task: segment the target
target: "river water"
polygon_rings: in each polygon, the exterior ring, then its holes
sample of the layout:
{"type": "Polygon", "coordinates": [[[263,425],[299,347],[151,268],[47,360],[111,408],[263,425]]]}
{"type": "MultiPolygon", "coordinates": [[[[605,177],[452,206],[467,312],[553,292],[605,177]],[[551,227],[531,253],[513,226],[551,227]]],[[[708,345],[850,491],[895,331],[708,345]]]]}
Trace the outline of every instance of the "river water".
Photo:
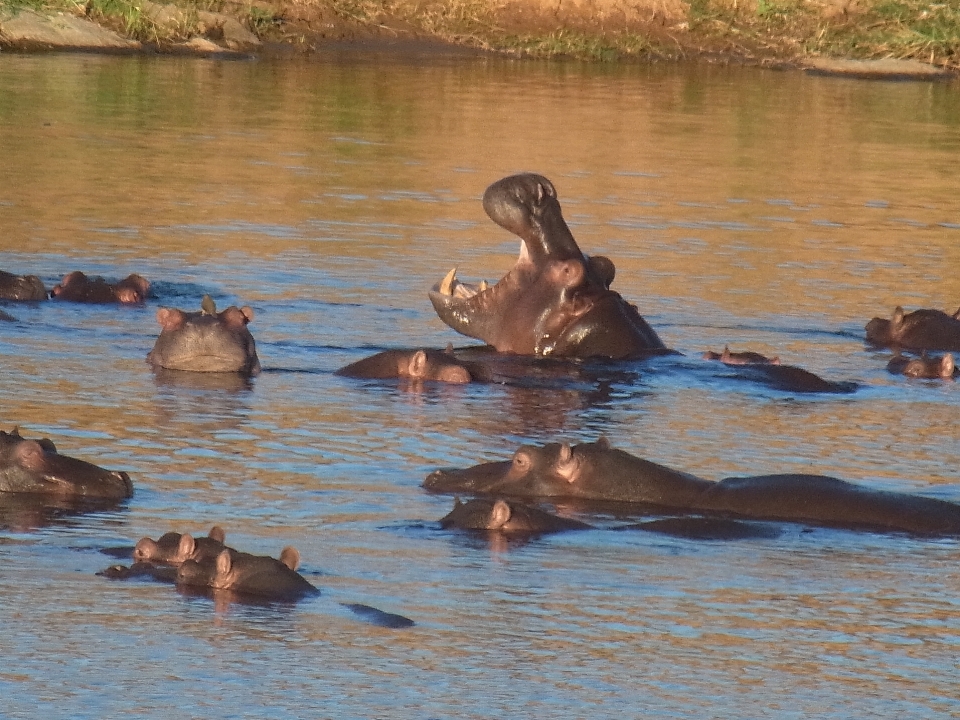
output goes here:
{"type": "Polygon", "coordinates": [[[805,470],[960,502],[960,389],[955,382],[911,381],[886,373],[887,354],[864,347],[863,325],[897,306],[955,309],[960,302],[960,95],[957,84],[862,82],[783,72],[701,66],[616,67],[474,58],[330,54],[308,62],[221,62],[196,59],[2,55],[0,66],[0,269],[40,275],[49,286],[76,268],[115,279],[136,271],[154,281],[154,295],[143,308],[91,307],[52,302],[3,307],[19,321],[0,324],[0,420],[30,436],[50,436],[61,451],[132,475],[137,495],[121,508],[50,518],[9,512],[0,525],[0,691],[3,717],[444,718],[535,717],[928,717],[956,715],[960,622],[960,542],[788,525],[778,538],[715,543],[609,530],[618,518],[580,514],[599,529],[506,544],[437,529],[453,499],[424,493],[419,484],[432,469],[507,458],[520,443],[593,441],[601,434],[630,452],[704,477],[805,470]],[[611,383],[546,386],[412,387],[339,378],[333,370],[380,349],[469,343],[437,320],[425,292],[455,264],[462,279],[497,279],[515,260],[518,241],[485,218],[479,200],[488,183],[523,169],[550,177],[581,248],[615,260],[618,289],[684,358],[644,366],[611,383]],[[225,526],[229,545],[270,555],[293,543],[322,595],[291,607],[253,607],[182,596],[167,585],[107,580],[94,574],[116,561],[100,551],[173,529],[203,534],[214,522],[225,526]],[[176,381],[154,375],[143,361],[160,330],[154,316],[159,305],[196,309],[204,292],[227,304],[250,304],[263,374],[250,382],[176,381]],[[729,342],[861,386],[853,395],[797,395],[686,371],[729,342]],[[363,621],[340,604],[357,601],[411,617],[417,626],[394,631],[363,621]]]}

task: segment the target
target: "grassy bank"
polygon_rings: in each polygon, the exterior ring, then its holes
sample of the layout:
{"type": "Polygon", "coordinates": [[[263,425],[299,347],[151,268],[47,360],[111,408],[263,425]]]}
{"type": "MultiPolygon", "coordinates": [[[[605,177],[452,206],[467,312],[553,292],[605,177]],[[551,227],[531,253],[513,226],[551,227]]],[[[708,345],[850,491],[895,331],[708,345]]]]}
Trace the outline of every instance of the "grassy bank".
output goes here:
{"type": "Polygon", "coordinates": [[[756,62],[792,61],[814,55],[847,58],[912,58],[943,67],[960,68],[960,4],[957,0],[935,3],[918,0],[674,0],[647,0],[648,7],[610,5],[610,12],[582,11],[567,4],[544,9],[533,0],[514,2],[496,0],[175,0],[184,20],[176,25],[155,22],[145,0],[0,0],[0,7],[25,7],[84,15],[142,41],[162,43],[185,39],[196,33],[189,14],[205,10],[231,14],[262,38],[310,51],[329,40],[417,39],[536,57],[566,56],[595,61],[713,56],[756,62]]]}

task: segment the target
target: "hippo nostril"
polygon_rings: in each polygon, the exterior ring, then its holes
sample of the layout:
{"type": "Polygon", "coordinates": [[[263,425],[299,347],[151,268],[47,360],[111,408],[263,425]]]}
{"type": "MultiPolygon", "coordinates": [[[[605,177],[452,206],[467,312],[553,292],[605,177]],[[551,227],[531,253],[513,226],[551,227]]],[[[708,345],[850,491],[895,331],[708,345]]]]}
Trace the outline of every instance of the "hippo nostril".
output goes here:
{"type": "Polygon", "coordinates": [[[128,473],[121,471],[114,471],[110,473],[123,483],[126,490],[126,497],[131,497],[133,494],[133,485],[128,473]]]}

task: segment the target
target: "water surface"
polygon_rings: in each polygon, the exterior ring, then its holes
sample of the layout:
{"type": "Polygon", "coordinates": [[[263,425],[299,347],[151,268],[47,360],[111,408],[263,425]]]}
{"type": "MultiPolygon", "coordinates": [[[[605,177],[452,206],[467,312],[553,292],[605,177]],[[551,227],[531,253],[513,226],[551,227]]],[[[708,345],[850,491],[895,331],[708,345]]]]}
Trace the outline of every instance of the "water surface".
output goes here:
{"type": "Polygon", "coordinates": [[[39,274],[49,286],[74,269],[115,279],[137,271],[154,281],[155,296],[142,308],[86,307],[53,302],[5,307],[19,322],[0,324],[0,395],[4,424],[53,438],[61,451],[131,473],[138,492],[120,509],[52,519],[10,515],[0,527],[0,689],[6,717],[199,717],[930,717],[960,713],[955,691],[960,633],[956,542],[785,525],[779,539],[718,543],[609,531],[613,516],[582,516],[602,529],[504,545],[437,530],[453,499],[428,495],[418,486],[434,468],[508,458],[520,442],[592,441],[602,434],[630,452],[707,477],[793,471],[828,473],[866,484],[960,501],[959,390],[953,382],[909,381],[886,374],[887,354],[863,346],[863,324],[897,306],[954,309],[960,302],[960,208],[955,179],[960,150],[960,99],[956,85],[860,82],[756,70],[701,67],[599,67],[489,59],[332,56],[308,63],[218,62],[192,59],[0,56],[0,269],[39,274]],[[489,182],[524,169],[551,177],[581,248],[615,259],[618,288],[684,359],[641,366],[606,383],[538,388],[489,386],[411,388],[335,377],[334,369],[383,348],[469,344],[437,320],[425,291],[456,264],[463,279],[496,279],[513,263],[519,242],[485,218],[478,199],[489,182]],[[226,527],[230,545],[273,555],[293,543],[323,595],[292,607],[220,606],[161,585],[110,582],[94,574],[114,561],[98,550],[174,529],[202,533],[215,522],[226,527]],[[159,331],[154,315],[160,304],[195,309],[203,292],[226,304],[249,304],[264,373],[250,383],[156,377],[143,362],[159,331]],[[799,396],[692,372],[702,352],[728,343],[862,385],[853,396],[799,396]],[[365,623],[339,603],[364,602],[415,619],[417,627],[396,632],[365,623]]]}

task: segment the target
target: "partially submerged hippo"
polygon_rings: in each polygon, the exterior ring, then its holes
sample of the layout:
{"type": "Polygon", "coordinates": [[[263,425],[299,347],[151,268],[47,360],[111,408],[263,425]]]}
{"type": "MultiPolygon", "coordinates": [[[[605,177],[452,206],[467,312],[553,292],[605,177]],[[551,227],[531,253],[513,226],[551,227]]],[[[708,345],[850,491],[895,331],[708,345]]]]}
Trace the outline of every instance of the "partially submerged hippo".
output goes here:
{"type": "Polygon", "coordinates": [[[207,536],[194,538],[191,534],[172,532],[168,532],[155,541],[148,537],[141,538],[134,548],[133,557],[137,563],[146,562],[177,566],[188,560],[200,562],[214,561],[221,551],[225,549],[225,532],[220,526],[213,526],[207,536]]]}
{"type": "Polygon", "coordinates": [[[528,505],[499,498],[476,498],[463,503],[457,497],[453,509],[439,521],[441,528],[480,531],[494,531],[506,533],[516,533],[537,534],[591,528],[588,524],[572,519],[558,516],[528,505]]]}
{"type": "Polygon", "coordinates": [[[919,309],[906,314],[901,306],[897,306],[890,320],[876,317],[869,321],[865,327],[866,340],[869,344],[880,347],[900,348],[919,351],[927,350],[960,351],[960,310],[951,315],[937,309],[919,309]]]}
{"type": "Polygon", "coordinates": [[[61,283],[53,287],[51,294],[55,299],[75,302],[105,304],[113,303],[130,304],[138,304],[144,302],[149,293],[150,282],[138,274],[132,274],[117,283],[109,283],[101,277],[90,278],[81,271],[75,271],[65,275],[61,283]]]}
{"type": "Polygon", "coordinates": [[[246,326],[253,318],[253,311],[248,307],[238,308],[232,305],[218,314],[213,300],[205,295],[200,311],[190,313],[170,308],[160,308],[157,313],[157,320],[162,329],[153,349],[147,356],[147,360],[152,366],[175,370],[198,372],[226,372],[256,375],[261,369],[253,337],[246,326]]]}
{"type": "Polygon", "coordinates": [[[451,350],[443,351],[427,349],[415,350],[390,350],[378,353],[343,367],[336,371],[336,375],[364,379],[407,379],[417,381],[433,381],[460,384],[482,379],[487,375],[479,364],[460,360],[454,357],[451,350]]]}
{"type": "Polygon", "coordinates": [[[680,511],[755,519],[800,522],[819,525],[906,532],[929,535],[960,535],[960,504],[909,494],[874,490],[827,476],[803,474],[783,474],[729,478],[715,482],[647,461],[611,447],[603,437],[598,442],[575,445],[553,443],[542,447],[522,446],[510,461],[485,463],[466,469],[437,470],[426,478],[423,487],[433,491],[491,495],[631,503],[680,511]]]}
{"type": "Polygon", "coordinates": [[[109,471],[90,463],[59,454],[53,442],[48,439],[33,440],[23,438],[16,428],[10,433],[0,431],[0,492],[27,493],[62,496],[119,499],[130,498],[133,494],[133,486],[127,473],[109,471]]]}
{"type": "Polygon", "coordinates": [[[459,282],[453,269],[428,295],[442,321],[460,333],[479,339],[504,353],[547,355],[562,357],[605,357],[619,359],[667,352],[665,345],[634,307],[609,288],[616,271],[608,257],[587,258],[580,250],[562,216],[555,188],[547,178],[530,173],[506,177],[487,188],[483,198],[484,209],[493,221],[521,238],[521,251],[515,266],[492,287],[483,282],[475,287],[459,282]]]}
{"type": "Polygon", "coordinates": [[[4,271],[0,271],[0,299],[16,301],[35,301],[47,299],[47,291],[40,278],[34,275],[17,275],[4,271]]]}
{"type": "Polygon", "coordinates": [[[958,373],[952,353],[947,353],[942,356],[933,356],[929,357],[925,354],[919,358],[909,358],[898,354],[888,362],[887,370],[894,374],[898,374],[913,378],[934,379],[953,379],[958,373]]]}
{"type": "Polygon", "coordinates": [[[198,562],[194,560],[187,560],[180,565],[175,582],[180,586],[230,592],[270,601],[292,602],[321,592],[296,572],[300,559],[299,553],[295,548],[287,546],[281,553],[279,560],[270,557],[253,555],[228,549],[222,550],[212,562],[198,562]]]}
{"type": "Polygon", "coordinates": [[[719,361],[727,365],[742,365],[765,364],[780,365],[780,361],[779,357],[770,358],[759,353],[748,351],[734,352],[730,351],[729,346],[725,346],[721,354],[714,351],[706,351],[703,355],[703,359],[710,360],[719,361]]]}

